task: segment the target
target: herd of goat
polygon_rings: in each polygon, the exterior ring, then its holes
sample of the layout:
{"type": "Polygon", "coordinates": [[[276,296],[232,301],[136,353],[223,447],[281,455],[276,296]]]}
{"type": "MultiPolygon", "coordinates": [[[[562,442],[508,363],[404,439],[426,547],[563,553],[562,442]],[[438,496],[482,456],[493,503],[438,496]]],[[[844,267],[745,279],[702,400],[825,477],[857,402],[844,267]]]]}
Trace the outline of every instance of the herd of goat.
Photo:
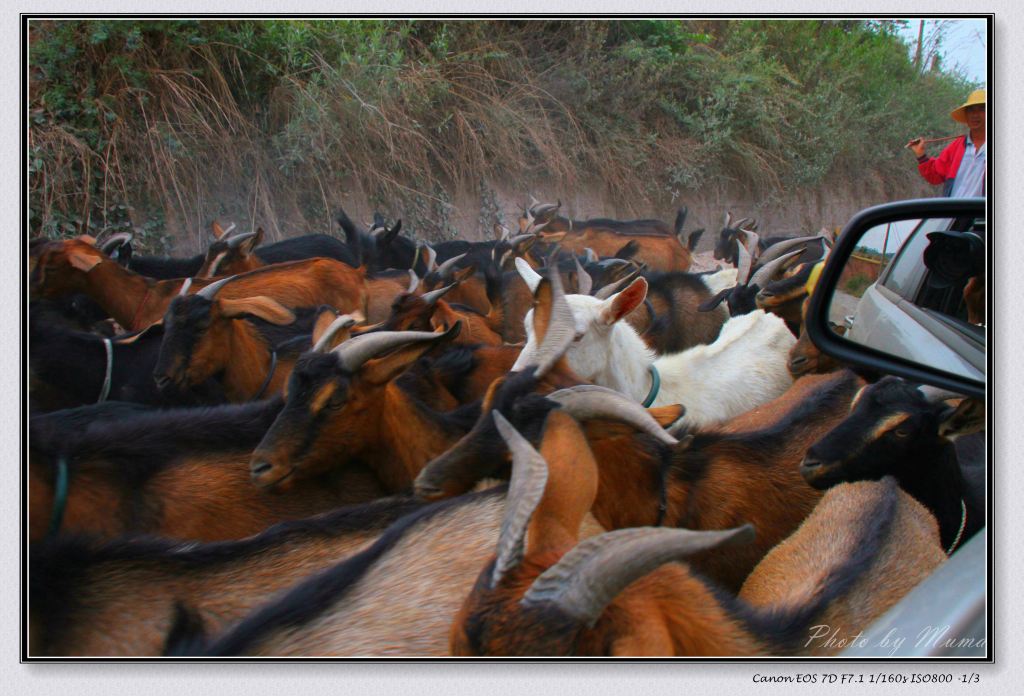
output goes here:
{"type": "Polygon", "coordinates": [[[809,640],[812,626],[828,625],[847,638],[865,630],[984,525],[985,505],[961,470],[954,441],[984,427],[984,405],[892,378],[857,374],[819,353],[801,331],[814,270],[832,247],[830,235],[761,240],[752,221],[727,218],[715,244],[718,271],[688,273],[701,230],[684,235],[685,208],[671,227],[660,221],[573,220],[560,214],[560,205],[531,202],[512,232],[490,242],[417,243],[378,215],[368,230],[338,212],[343,237],[310,235],[261,246],[263,231],[237,233],[217,227],[207,253],[181,260],[133,255],[130,235],[32,241],[29,246],[28,629],[30,657],[61,656],[822,655],[837,649],[809,640]]]}

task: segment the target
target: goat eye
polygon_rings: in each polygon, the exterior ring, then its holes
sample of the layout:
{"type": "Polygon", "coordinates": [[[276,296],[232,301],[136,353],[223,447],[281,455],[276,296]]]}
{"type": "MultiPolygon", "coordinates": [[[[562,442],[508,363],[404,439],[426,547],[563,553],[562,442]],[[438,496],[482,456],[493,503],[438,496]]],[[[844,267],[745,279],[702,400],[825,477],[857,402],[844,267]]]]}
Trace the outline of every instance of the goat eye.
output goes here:
{"type": "Polygon", "coordinates": [[[577,342],[581,341],[585,334],[584,332],[580,332],[575,334],[573,341],[577,342]]]}
{"type": "Polygon", "coordinates": [[[908,436],[909,432],[902,428],[898,428],[892,431],[895,436],[899,438],[903,438],[908,436]]]}

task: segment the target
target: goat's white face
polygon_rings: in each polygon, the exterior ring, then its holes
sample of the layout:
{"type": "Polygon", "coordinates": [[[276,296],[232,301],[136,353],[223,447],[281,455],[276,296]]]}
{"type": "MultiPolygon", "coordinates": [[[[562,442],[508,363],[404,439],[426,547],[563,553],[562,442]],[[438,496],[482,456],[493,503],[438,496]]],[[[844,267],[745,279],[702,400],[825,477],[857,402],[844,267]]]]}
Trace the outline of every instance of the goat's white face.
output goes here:
{"type": "MultiPolygon", "coordinates": [[[[604,300],[587,295],[567,295],[566,300],[573,314],[576,338],[567,351],[566,358],[573,371],[584,380],[591,380],[606,367],[614,328],[616,323],[643,302],[646,296],[647,284],[643,278],[639,278],[624,290],[604,300]]],[[[533,324],[534,309],[530,309],[524,320],[527,337],[527,341],[513,369],[517,369],[530,362],[538,347],[533,324]]]]}

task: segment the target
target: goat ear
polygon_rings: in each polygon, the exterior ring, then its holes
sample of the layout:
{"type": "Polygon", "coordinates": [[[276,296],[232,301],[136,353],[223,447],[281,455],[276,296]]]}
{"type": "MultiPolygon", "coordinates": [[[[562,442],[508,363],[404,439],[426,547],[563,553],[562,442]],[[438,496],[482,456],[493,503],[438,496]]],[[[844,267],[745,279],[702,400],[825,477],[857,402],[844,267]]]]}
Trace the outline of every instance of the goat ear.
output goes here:
{"type": "Polygon", "coordinates": [[[231,318],[243,315],[249,314],[274,324],[279,325],[291,324],[295,319],[294,314],[275,300],[265,296],[256,296],[252,297],[234,299],[224,298],[218,299],[221,313],[226,317],[231,318]]]}
{"type": "Polygon", "coordinates": [[[225,234],[225,230],[220,226],[218,222],[214,221],[211,224],[211,231],[216,240],[220,240],[225,234]]]}
{"type": "Polygon", "coordinates": [[[680,404],[674,404],[670,405],[657,407],[647,409],[649,414],[665,429],[680,419],[685,413],[685,407],[680,404]]]}
{"type": "Polygon", "coordinates": [[[638,277],[628,286],[623,290],[605,301],[600,314],[601,319],[605,324],[610,325],[620,320],[634,310],[645,300],[648,288],[647,280],[642,277],[638,277]]]}
{"type": "Polygon", "coordinates": [[[370,360],[365,363],[360,370],[360,375],[371,384],[383,384],[395,378],[409,367],[421,356],[444,339],[414,343],[384,357],[370,360]]]}
{"type": "Polygon", "coordinates": [[[471,264],[470,266],[459,270],[453,273],[452,278],[455,283],[460,283],[470,278],[475,274],[476,270],[475,264],[471,264]]]}
{"type": "Polygon", "coordinates": [[[68,262],[73,267],[84,272],[88,272],[105,259],[103,257],[85,250],[71,248],[67,253],[68,262]]]}
{"type": "Polygon", "coordinates": [[[542,278],[534,269],[527,260],[521,257],[515,257],[514,263],[520,276],[530,289],[531,293],[535,294],[542,278]]]}
{"type": "Polygon", "coordinates": [[[984,429],[986,409],[983,401],[972,398],[965,398],[955,407],[948,408],[941,413],[939,427],[939,436],[953,440],[961,436],[980,432],[984,429]]]}
{"type": "Polygon", "coordinates": [[[263,241],[264,235],[264,231],[262,227],[259,227],[254,236],[246,240],[239,247],[239,252],[245,256],[248,256],[252,254],[257,246],[263,241]]]}
{"type": "Polygon", "coordinates": [[[705,312],[710,311],[718,307],[721,303],[732,292],[733,288],[727,288],[720,291],[714,296],[702,303],[698,307],[698,311],[705,312]]]}

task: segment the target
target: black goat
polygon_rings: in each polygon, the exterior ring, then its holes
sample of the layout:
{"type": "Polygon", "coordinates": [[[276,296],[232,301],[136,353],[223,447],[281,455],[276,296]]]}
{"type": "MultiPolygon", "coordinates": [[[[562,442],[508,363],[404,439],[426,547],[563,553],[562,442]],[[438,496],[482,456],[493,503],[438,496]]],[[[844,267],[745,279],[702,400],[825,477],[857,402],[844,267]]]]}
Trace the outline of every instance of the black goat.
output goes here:
{"type": "Polygon", "coordinates": [[[943,547],[950,553],[985,525],[984,503],[973,495],[965,482],[952,438],[984,429],[985,409],[979,401],[965,398],[958,406],[951,406],[941,399],[930,400],[915,386],[895,377],[887,377],[863,389],[855,399],[848,417],[809,449],[801,465],[802,476],[815,488],[825,489],[843,481],[876,480],[888,475],[894,476],[902,488],[935,514],[939,523],[943,547]]]}

